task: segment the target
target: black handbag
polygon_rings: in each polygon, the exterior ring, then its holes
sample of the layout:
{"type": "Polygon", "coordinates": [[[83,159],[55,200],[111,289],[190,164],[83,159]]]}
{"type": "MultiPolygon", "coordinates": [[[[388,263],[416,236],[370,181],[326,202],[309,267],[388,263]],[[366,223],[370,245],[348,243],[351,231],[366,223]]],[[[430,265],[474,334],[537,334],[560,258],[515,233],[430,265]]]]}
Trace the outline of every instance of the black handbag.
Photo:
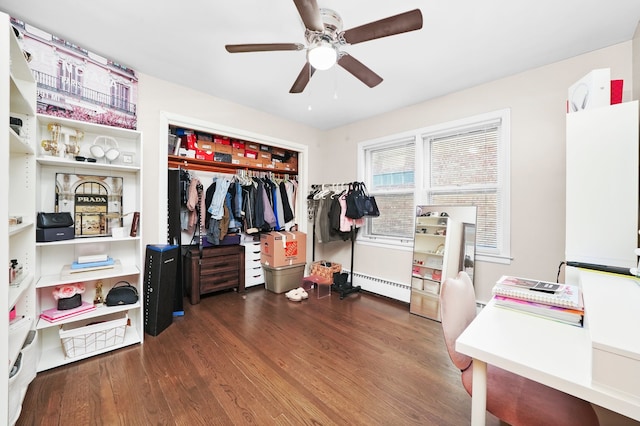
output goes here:
{"type": "Polygon", "coordinates": [[[356,182],[350,185],[350,190],[346,197],[347,208],[345,214],[348,217],[354,219],[358,219],[365,216],[376,217],[381,216],[374,196],[368,195],[365,184],[363,183],[356,182]]]}
{"type": "Polygon", "coordinates": [[[74,225],[73,218],[69,212],[51,213],[37,212],[37,228],[58,228],[69,227],[74,225]]]}
{"type": "Polygon", "coordinates": [[[133,286],[129,283],[125,281],[120,281],[111,288],[107,294],[105,302],[107,306],[113,306],[133,304],[138,301],[138,292],[137,288],[133,286]],[[123,286],[119,286],[119,284],[124,284],[123,286]]]}
{"type": "Polygon", "coordinates": [[[366,190],[366,187],[364,183],[360,183],[361,188],[362,196],[356,199],[358,206],[359,211],[361,212],[363,216],[377,217],[381,216],[374,196],[370,196],[366,190]]]}
{"type": "Polygon", "coordinates": [[[349,189],[345,198],[346,203],[346,207],[345,216],[352,219],[358,219],[363,217],[363,211],[358,207],[362,204],[360,199],[365,196],[364,195],[361,188],[359,182],[349,183],[349,189]]]}

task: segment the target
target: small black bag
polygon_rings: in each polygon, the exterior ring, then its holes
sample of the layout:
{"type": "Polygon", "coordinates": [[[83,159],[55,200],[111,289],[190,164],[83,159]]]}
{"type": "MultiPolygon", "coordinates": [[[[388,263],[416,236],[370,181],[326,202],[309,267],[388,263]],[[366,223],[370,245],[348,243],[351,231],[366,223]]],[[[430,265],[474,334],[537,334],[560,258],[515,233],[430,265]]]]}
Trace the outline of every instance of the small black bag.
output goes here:
{"type": "Polygon", "coordinates": [[[37,227],[45,229],[48,228],[58,228],[69,227],[74,225],[73,218],[69,212],[51,213],[37,212],[37,227]]]}
{"type": "Polygon", "coordinates": [[[350,189],[346,197],[347,208],[345,216],[354,219],[358,219],[365,216],[378,217],[380,214],[375,197],[368,195],[365,184],[363,183],[356,182],[350,185],[350,189]]]}
{"type": "Polygon", "coordinates": [[[138,301],[138,292],[137,288],[133,286],[129,283],[125,281],[120,281],[113,286],[109,291],[106,297],[106,302],[105,302],[107,306],[113,306],[133,304],[138,301]],[[120,284],[126,284],[122,286],[117,286],[120,284]]]}
{"type": "Polygon", "coordinates": [[[57,310],[66,310],[76,308],[82,305],[81,294],[75,294],[74,296],[67,298],[62,298],[58,299],[57,304],[57,310]]]}
{"type": "Polygon", "coordinates": [[[358,182],[354,182],[349,184],[349,188],[348,192],[345,197],[346,203],[346,209],[345,216],[352,219],[358,219],[363,217],[363,213],[358,206],[361,204],[361,198],[365,196],[358,182]]]}
{"type": "Polygon", "coordinates": [[[381,216],[374,196],[371,196],[367,193],[365,183],[360,183],[360,189],[362,193],[362,196],[356,199],[356,203],[360,212],[364,216],[377,217],[381,216]]]}

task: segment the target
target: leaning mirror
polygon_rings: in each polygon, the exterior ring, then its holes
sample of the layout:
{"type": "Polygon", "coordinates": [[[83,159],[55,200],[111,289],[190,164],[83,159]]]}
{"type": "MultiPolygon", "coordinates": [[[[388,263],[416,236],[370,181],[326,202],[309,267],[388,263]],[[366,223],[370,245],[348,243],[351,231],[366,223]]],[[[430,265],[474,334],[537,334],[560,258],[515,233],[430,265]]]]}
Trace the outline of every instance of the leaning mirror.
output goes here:
{"type": "Polygon", "coordinates": [[[422,316],[435,320],[440,321],[440,310],[439,297],[441,285],[447,277],[454,277],[460,270],[465,270],[473,280],[475,262],[476,206],[428,205],[419,205],[416,209],[413,255],[412,259],[410,312],[422,316]]]}

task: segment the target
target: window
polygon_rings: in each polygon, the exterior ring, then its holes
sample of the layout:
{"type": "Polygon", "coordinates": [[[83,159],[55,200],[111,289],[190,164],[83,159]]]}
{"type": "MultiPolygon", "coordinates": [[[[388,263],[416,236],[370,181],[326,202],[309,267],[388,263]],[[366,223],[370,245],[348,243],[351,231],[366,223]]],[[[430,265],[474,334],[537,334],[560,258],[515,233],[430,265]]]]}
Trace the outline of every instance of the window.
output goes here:
{"type": "Polygon", "coordinates": [[[111,97],[110,106],[124,111],[129,111],[129,94],[130,90],[128,86],[118,82],[113,82],[111,88],[111,97]]]}
{"type": "Polygon", "coordinates": [[[407,240],[413,238],[413,214],[406,214],[414,211],[415,173],[415,137],[403,139],[387,144],[374,146],[366,150],[367,178],[365,182],[371,195],[375,195],[377,204],[381,214],[376,220],[368,220],[366,229],[368,238],[385,238],[390,237],[397,240],[407,240]]]}
{"type": "Polygon", "coordinates": [[[392,245],[410,245],[413,239],[414,205],[419,204],[449,204],[474,205],[478,206],[477,229],[477,254],[480,259],[507,262],[510,256],[509,237],[509,110],[503,110],[458,121],[416,130],[410,135],[363,143],[360,147],[361,179],[366,183],[370,193],[376,197],[381,213],[380,218],[368,218],[361,240],[392,245]]]}

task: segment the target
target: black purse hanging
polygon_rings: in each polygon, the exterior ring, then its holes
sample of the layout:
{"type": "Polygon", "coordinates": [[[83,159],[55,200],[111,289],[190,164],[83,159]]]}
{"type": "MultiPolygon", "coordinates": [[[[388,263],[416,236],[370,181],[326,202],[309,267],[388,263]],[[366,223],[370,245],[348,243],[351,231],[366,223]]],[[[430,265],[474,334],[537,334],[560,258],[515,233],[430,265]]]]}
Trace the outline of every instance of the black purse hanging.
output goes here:
{"type": "Polygon", "coordinates": [[[349,184],[349,189],[346,195],[345,199],[346,203],[346,207],[345,216],[352,219],[358,219],[363,217],[363,213],[359,206],[363,203],[360,199],[364,195],[361,190],[358,182],[354,182],[349,184]]]}
{"type": "Polygon", "coordinates": [[[380,213],[374,196],[370,196],[367,191],[364,183],[359,184],[362,195],[357,200],[359,212],[364,216],[375,217],[379,217],[380,213]]]}

